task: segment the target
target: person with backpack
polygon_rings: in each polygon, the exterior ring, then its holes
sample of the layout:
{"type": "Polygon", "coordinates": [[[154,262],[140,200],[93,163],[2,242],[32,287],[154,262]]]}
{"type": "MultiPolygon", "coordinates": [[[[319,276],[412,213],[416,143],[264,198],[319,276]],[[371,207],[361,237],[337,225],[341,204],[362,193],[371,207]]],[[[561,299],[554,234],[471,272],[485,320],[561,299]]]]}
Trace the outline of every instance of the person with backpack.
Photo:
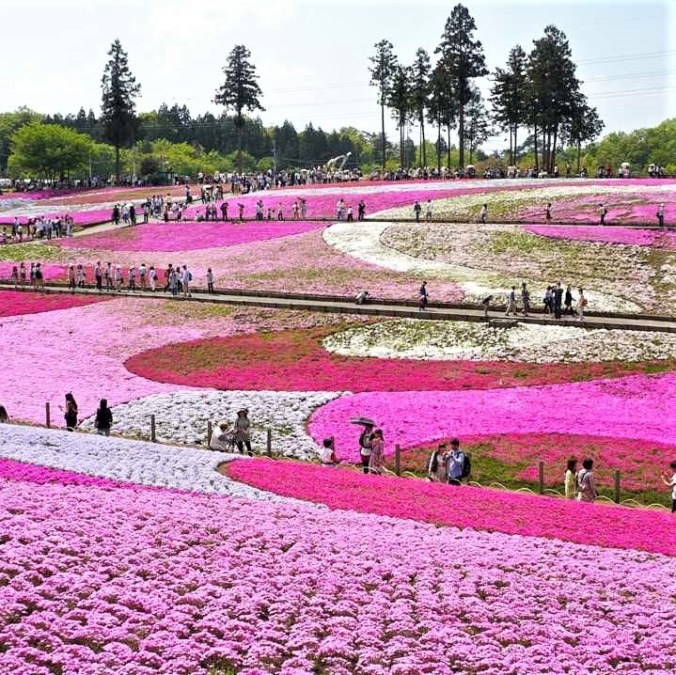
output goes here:
{"type": "Polygon", "coordinates": [[[447,451],[447,446],[445,443],[441,443],[433,452],[428,463],[428,470],[427,474],[429,481],[445,483],[447,474],[444,462],[444,457],[447,451]]]}
{"type": "Polygon", "coordinates": [[[360,458],[364,474],[369,474],[369,466],[372,447],[374,425],[364,425],[364,429],[360,435],[359,441],[360,451],[360,458]]]}
{"type": "Polygon", "coordinates": [[[99,408],[97,410],[95,418],[95,426],[99,435],[110,436],[110,432],[113,421],[112,412],[108,406],[107,399],[101,399],[99,408]]]}
{"type": "Polygon", "coordinates": [[[460,441],[456,438],[451,439],[451,452],[446,454],[447,480],[448,484],[457,486],[461,485],[461,481],[465,472],[465,461],[466,457],[464,453],[460,448],[460,441]]]}
{"type": "Polygon", "coordinates": [[[595,485],[593,473],[593,459],[587,458],[582,462],[583,468],[577,473],[577,483],[578,493],[577,497],[578,501],[589,503],[593,503],[598,495],[595,485]]]}

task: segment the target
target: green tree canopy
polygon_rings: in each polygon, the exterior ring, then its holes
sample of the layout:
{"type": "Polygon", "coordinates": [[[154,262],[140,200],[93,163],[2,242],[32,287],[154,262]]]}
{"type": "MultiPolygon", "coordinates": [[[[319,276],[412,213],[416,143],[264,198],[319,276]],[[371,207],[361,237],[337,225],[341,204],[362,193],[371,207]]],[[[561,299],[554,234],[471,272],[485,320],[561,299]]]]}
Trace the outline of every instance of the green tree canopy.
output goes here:
{"type": "Polygon", "coordinates": [[[17,177],[22,176],[51,179],[63,178],[72,173],[84,173],[87,169],[90,156],[94,144],[90,136],[57,125],[34,122],[20,128],[11,138],[11,153],[8,164],[10,174],[17,177]]]}

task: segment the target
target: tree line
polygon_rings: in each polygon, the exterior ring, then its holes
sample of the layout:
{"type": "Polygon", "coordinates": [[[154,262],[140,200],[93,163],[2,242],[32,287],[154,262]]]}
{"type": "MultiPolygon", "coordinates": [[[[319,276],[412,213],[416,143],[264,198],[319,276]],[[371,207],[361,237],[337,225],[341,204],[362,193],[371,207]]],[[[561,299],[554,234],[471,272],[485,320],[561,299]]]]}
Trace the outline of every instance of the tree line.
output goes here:
{"type": "MultiPolygon", "coordinates": [[[[589,144],[601,134],[603,123],[582,92],[567,37],[556,26],[547,26],[528,54],[519,44],[511,48],[504,66],[488,72],[481,42],[475,36],[476,24],[466,7],[458,3],[452,10],[435,51],[435,64],[425,48],[419,48],[411,65],[400,63],[389,40],[377,42],[368,68],[381,110],[381,132],[368,134],[349,126],[328,132],[309,124],[299,132],[290,121],[268,128],[253,113],[264,110],[256,68],[245,45],[236,45],[229,54],[223,69],[224,78],[213,94],[213,102],[224,107],[220,114],[206,113],[193,116],[187,106],[162,104],[156,111],[137,113],[134,105],[141,88],[130,71],[127,54],[118,39],[111,46],[101,82],[102,101],[100,114],[81,108],[77,114],[43,116],[26,109],[0,115],[0,173],[64,176],[73,173],[120,174],[123,169],[136,175],[171,173],[185,175],[216,170],[256,171],[274,168],[295,169],[321,165],[332,157],[352,153],[347,166],[370,170],[378,165],[384,168],[437,165],[462,168],[476,160],[514,164],[520,161],[551,174],[561,156],[579,166],[583,160],[616,163],[607,143],[589,144]],[[510,145],[504,152],[489,159],[479,148],[490,136],[507,131],[510,145]],[[385,110],[390,110],[399,131],[398,143],[389,143],[385,131],[385,110]],[[490,97],[486,101],[475,81],[491,75],[490,97]],[[420,127],[421,142],[417,145],[405,133],[411,123],[420,127]],[[425,137],[428,124],[437,131],[434,143],[425,137]],[[457,146],[451,140],[452,132],[457,130],[457,146]]],[[[672,155],[656,159],[647,151],[636,151],[618,161],[654,161],[668,166],[676,160],[672,155]]],[[[610,145],[622,145],[622,137],[614,137],[610,145]]]]}

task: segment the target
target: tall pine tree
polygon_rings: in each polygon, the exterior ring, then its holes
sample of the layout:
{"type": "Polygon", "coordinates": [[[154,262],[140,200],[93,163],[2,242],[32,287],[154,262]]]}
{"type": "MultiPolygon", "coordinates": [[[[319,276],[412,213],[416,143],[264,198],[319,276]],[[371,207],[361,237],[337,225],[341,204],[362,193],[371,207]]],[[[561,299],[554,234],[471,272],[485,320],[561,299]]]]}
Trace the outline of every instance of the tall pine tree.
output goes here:
{"type": "Polygon", "coordinates": [[[122,48],[120,41],[116,39],[108,52],[109,60],[105,67],[102,79],[102,111],[100,121],[104,139],[111,143],[115,148],[115,163],[116,183],[120,180],[120,148],[133,144],[138,122],[135,113],[135,98],[140,94],[140,86],[136,81],[129,68],[127,54],[122,48]]]}
{"type": "Polygon", "coordinates": [[[234,122],[237,132],[237,163],[238,171],[242,173],[242,143],[243,131],[245,126],[244,111],[265,110],[258,99],[263,95],[257,81],[256,68],[250,61],[251,53],[244,45],[236,45],[230,53],[223,69],[225,80],[214,96],[214,103],[223,105],[226,110],[233,110],[235,114],[234,122]]]}
{"type": "Polygon", "coordinates": [[[411,87],[411,112],[416,118],[420,126],[421,136],[422,164],[426,168],[427,162],[425,138],[425,113],[428,105],[428,101],[430,90],[430,75],[431,69],[430,58],[428,54],[423,48],[419,48],[416,52],[415,59],[410,69],[411,87]]]}
{"type": "Polygon", "coordinates": [[[496,68],[494,76],[494,83],[491,89],[491,101],[495,117],[500,130],[508,130],[509,136],[509,142],[510,164],[515,165],[516,161],[516,155],[518,128],[523,123],[526,116],[528,97],[528,79],[526,71],[527,64],[525,51],[519,44],[510,50],[506,69],[496,68]]]}
{"type": "Polygon", "coordinates": [[[446,74],[447,79],[453,84],[454,98],[458,121],[459,149],[459,164],[464,168],[465,122],[465,109],[472,99],[471,79],[488,75],[481,41],[472,39],[476,28],[475,22],[467,9],[461,4],[457,4],[453,9],[445,25],[445,29],[436,52],[440,54],[439,64],[446,74]]]}
{"type": "Polygon", "coordinates": [[[376,54],[369,59],[373,65],[369,69],[371,76],[371,80],[370,84],[378,87],[379,91],[378,101],[381,107],[381,122],[382,168],[385,169],[386,154],[385,115],[384,111],[386,105],[392,80],[398,64],[398,60],[393,51],[393,47],[392,43],[384,39],[374,45],[376,49],[376,54]]]}

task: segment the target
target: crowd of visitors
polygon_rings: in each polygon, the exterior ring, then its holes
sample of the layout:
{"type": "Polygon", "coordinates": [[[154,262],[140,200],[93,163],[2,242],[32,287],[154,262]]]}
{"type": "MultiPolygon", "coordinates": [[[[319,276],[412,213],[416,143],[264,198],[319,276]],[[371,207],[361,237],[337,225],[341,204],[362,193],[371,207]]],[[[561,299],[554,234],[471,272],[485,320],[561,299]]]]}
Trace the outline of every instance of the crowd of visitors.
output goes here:
{"type": "Polygon", "coordinates": [[[49,240],[73,236],[74,220],[69,214],[56,216],[30,218],[23,224],[19,217],[15,217],[10,229],[8,231],[8,226],[3,226],[0,236],[0,244],[17,243],[38,240],[49,240]]]}
{"type": "MultiPolygon", "coordinates": [[[[584,321],[584,314],[588,301],[584,294],[584,289],[580,287],[577,292],[577,298],[573,297],[573,292],[569,284],[564,291],[560,281],[554,284],[548,285],[544,293],[542,302],[544,314],[559,319],[564,315],[576,316],[578,320],[584,321]]],[[[517,315],[528,316],[531,310],[530,292],[525,281],[518,292],[516,286],[512,286],[507,295],[505,316],[519,316],[517,315]]],[[[481,300],[486,317],[494,296],[490,295],[481,300]]]]}

